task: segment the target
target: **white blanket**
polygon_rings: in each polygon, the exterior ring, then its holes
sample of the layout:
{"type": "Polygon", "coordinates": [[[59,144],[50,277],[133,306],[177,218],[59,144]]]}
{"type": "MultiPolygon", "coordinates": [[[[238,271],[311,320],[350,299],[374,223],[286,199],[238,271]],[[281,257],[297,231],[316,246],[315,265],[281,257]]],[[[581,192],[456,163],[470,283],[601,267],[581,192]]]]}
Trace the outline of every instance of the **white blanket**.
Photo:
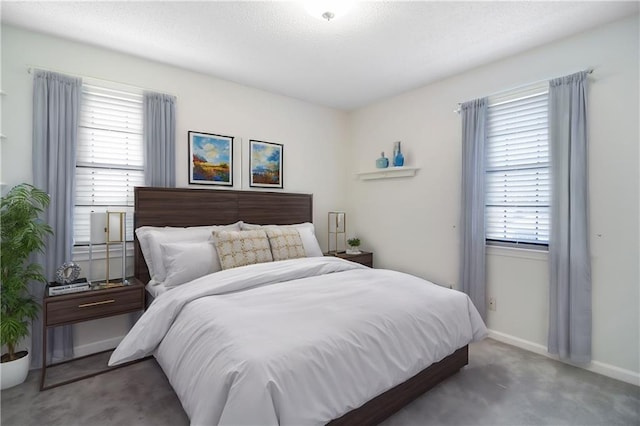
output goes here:
{"type": "Polygon", "coordinates": [[[335,257],[319,257],[253,265],[210,274],[174,289],[156,300],[112,354],[109,365],[115,365],[154,353],[182,403],[193,424],[273,425],[282,424],[304,425],[323,424],[342,415],[412,376],[472,341],[485,338],[487,329],[466,294],[444,288],[410,275],[392,271],[371,269],[335,257]]]}

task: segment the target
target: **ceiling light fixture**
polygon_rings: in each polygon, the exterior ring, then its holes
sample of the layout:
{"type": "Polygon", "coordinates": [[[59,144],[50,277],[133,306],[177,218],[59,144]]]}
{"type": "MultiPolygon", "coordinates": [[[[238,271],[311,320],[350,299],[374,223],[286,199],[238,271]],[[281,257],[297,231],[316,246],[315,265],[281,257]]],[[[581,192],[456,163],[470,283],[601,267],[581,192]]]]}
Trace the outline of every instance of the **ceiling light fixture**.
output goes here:
{"type": "Polygon", "coordinates": [[[334,13],[330,11],[325,11],[321,16],[328,21],[329,21],[335,17],[335,15],[334,13]]]}
{"type": "Polygon", "coordinates": [[[352,6],[353,1],[337,0],[308,0],[303,3],[305,3],[305,7],[308,13],[316,18],[325,20],[328,22],[340,17],[346,14],[352,6]]]}

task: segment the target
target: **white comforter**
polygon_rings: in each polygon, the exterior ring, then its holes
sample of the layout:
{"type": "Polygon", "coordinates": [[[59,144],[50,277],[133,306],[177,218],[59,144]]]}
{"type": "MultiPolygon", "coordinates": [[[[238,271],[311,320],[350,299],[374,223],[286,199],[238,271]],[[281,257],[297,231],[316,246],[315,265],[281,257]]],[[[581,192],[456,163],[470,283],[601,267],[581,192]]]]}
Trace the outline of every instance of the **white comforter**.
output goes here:
{"type": "Polygon", "coordinates": [[[342,415],[405,380],[468,343],[486,337],[486,328],[477,311],[466,295],[399,272],[371,269],[332,256],[260,264],[214,273],[178,287],[157,298],[112,354],[109,365],[115,365],[154,353],[174,388],[193,424],[273,425],[282,424],[302,425],[323,424],[342,415]]]}

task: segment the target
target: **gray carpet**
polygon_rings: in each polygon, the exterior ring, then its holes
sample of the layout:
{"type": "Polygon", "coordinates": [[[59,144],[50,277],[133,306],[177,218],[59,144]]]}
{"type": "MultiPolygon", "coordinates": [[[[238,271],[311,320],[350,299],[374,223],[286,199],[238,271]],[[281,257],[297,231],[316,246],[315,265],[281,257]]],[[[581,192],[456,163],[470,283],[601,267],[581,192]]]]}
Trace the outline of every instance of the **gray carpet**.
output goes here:
{"type": "MultiPolygon", "coordinates": [[[[640,425],[640,388],[611,379],[488,339],[470,346],[470,364],[458,373],[427,393],[383,423],[385,426],[406,425],[640,425]]],[[[95,377],[42,392],[38,391],[40,371],[32,371],[24,384],[1,392],[1,425],[6,426],[49,425],[155,425],[188,425],[189,421],[161,369],[154,360],[150,359],[95,377]]],[[[72,364],[59,367],[60,371],[51,373],[63,378],[70,368],[86,368],[72,364]]]]}

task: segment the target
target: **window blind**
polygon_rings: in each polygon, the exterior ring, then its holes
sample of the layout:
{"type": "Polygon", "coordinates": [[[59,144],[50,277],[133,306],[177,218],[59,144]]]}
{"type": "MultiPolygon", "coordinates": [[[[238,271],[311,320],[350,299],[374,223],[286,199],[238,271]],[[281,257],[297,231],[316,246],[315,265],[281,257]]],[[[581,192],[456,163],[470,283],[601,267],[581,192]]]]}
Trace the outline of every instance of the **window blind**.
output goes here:
{"type": "Polygon", "coordinates": [[[490,103],[488,110],[488,126],[486,156],[485,192],[486,236],[487,240],[521,244],[548,244],[550,190],[548,131],[548,86],[533,88],[490,103]]]}
{"type": "Polygon", "coordinates": [[[76,160],[76,184],[74,222],[74,241],[76,245],[88,244],[90,232],[90,212],[126,211],[127,240],[133,240],[133,210],[134,200],[133,187],[144,185],[143,129],[143,95],[135,90],[116,89],[94,85],[84,84],[80,111],[76,160]]]}

